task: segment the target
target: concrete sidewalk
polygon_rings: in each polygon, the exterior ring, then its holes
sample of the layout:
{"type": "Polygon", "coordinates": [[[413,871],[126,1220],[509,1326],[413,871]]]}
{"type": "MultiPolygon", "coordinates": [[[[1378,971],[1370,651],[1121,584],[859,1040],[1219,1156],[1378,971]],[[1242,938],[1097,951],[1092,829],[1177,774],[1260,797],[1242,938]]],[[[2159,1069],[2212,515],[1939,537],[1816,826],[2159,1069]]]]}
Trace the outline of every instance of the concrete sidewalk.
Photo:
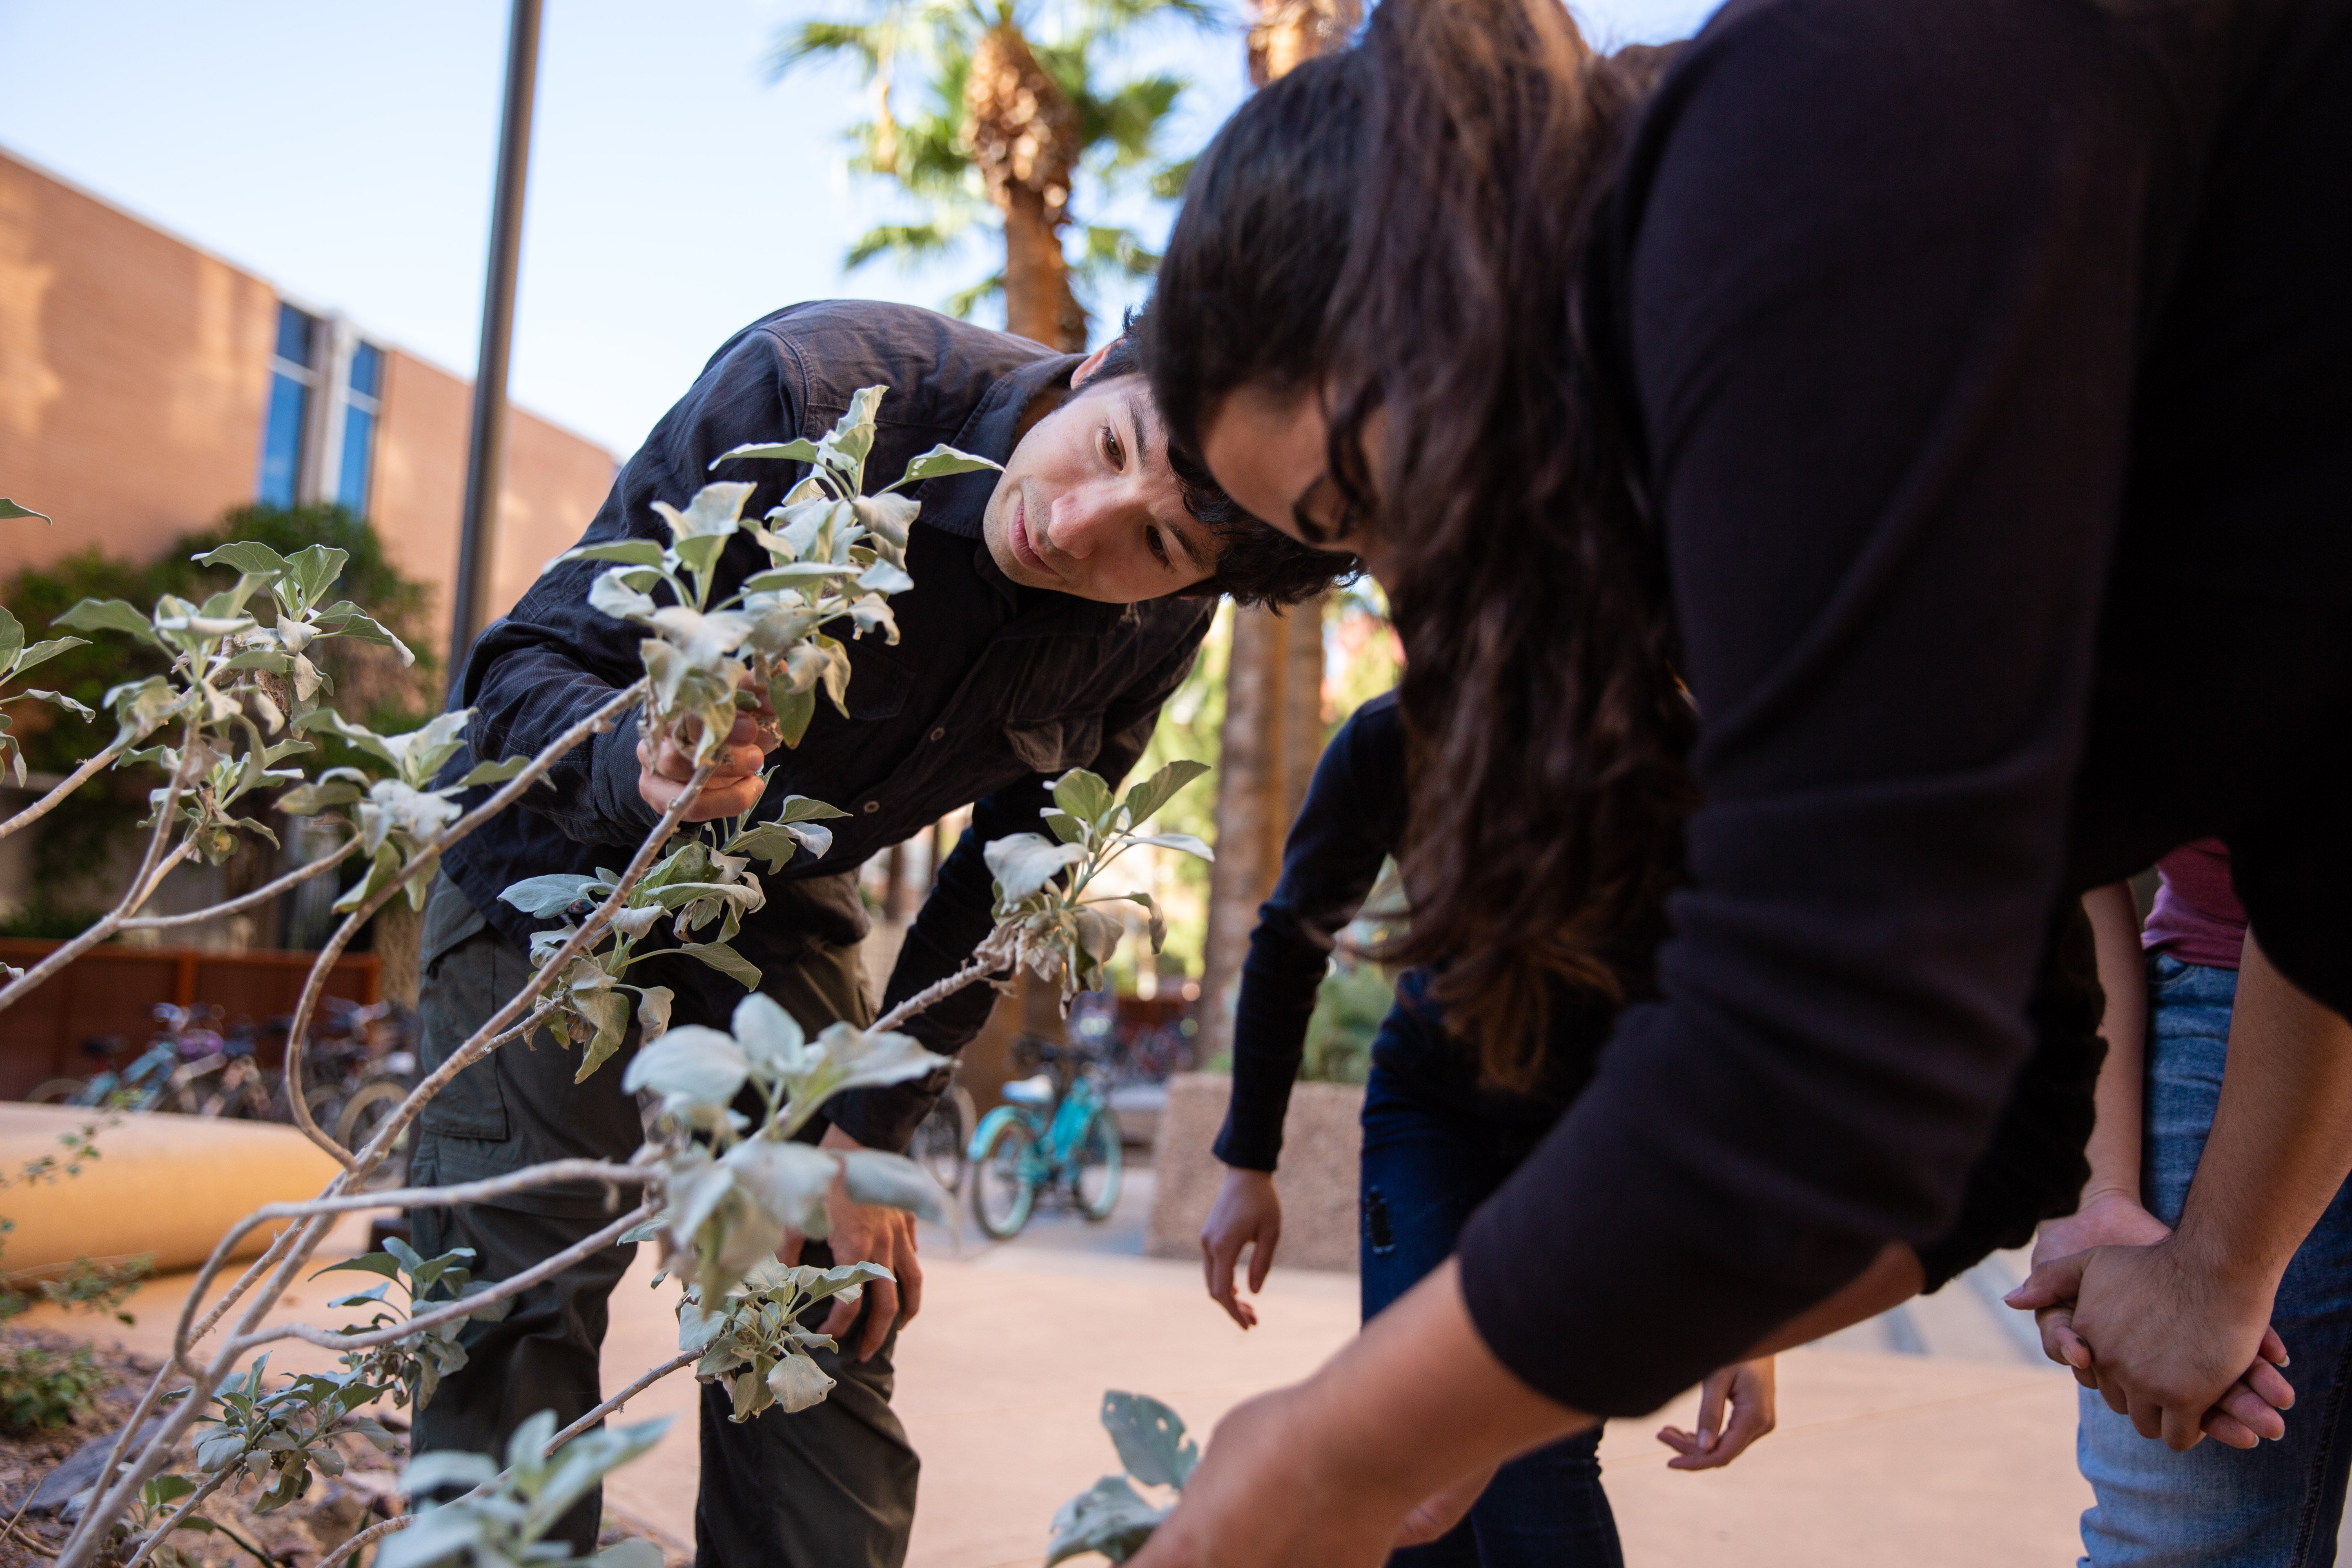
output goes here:
{"type": "MultiPolygon", "coordinates": [[[[1685,1568],[1732,1560],[1759,1568],[2063,1566],[2075,1558],[2074,1518],[2089,1499],[2072,1465],[2073,1383],[2057,1370],[2030,1360],[1984,1300],[2002,1284],[1996,1274],[1781,1359],[1780,1429],[1727,1470],[1693,1475],[1669,1471],[1653,1433],[1664,1418],[1689,1425],[1692,1399],[1650,1420],[1612,1425],[1602,1445],[1609,1488],[1632,1564],[1685,1568]]],[[[898,1405],[925,1465],[910,1568],[1007,1568],[1040,1563],[1049,1519],[1062,1501],[1118,1465],[1096,1415],[1105,1389],[1139,1390],[1166,1400],[1201,1434],[1237,1401],[1307,1375],[1356,1330],[1354,1278],[1278,1269],[1259,1302],[1263,1326],[1245,1336],[1206,1300],[1196,1268],[1137,1257],[1150,1173],[1137,1172],[1117,1215],[1102,1227],[1046,1213],[1015,1243],[986,1247],[927,1233],[925,1309],[901,1342],[898,1405]]],[[[694,1385],[674,1377],[643,1394],[621,1420],[669,1413],[678,1419],[660,1447],[613,1480],[614,1504],[683,1540],[691,1540],[697,1460],[694,1385]]],[[[673,1353],[675,1285],[649,1289],[653,1260],[645,1254],[616,1296],[604,1365],[610,1388],[673,1353]]],[[[160,1350],[188,1277],[156,1280],[135,1304],[140,1324],[119,1336],[137,1349],[160,1350]]],[[[318,1321],[331,1279],[299,1288],[295,1313],[318,1321]]],[[[331,1361],[325,1352],[282,1342],[272,1366],[331,1361]]],[[[54,1321],[45,1309],[29,1318],[89,1333],[89,1319],[54,1321]]],[[[347,1254],[362,1233],[350,1225],[338,1234],[347,1254]]]]}

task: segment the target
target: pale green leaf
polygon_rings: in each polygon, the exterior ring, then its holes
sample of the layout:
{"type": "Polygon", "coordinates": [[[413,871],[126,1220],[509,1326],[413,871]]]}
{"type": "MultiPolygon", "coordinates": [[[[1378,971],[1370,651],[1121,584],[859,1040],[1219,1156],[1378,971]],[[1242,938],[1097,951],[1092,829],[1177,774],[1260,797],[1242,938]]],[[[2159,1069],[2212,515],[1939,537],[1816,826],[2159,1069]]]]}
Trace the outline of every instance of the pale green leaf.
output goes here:
{"type": "Polygon", "coordinates": [[[85,599],[55,618],[51,625],[79,631],[117,631],[138,637],[159,647],[166,647],[149,616],[121,599],[85,599]]]}
{"type": "Polygon", "coordinates": [[[956,474],[985,470],[1002,471],[1002,465],[990,459],[941,444],[910,460],[902,477],[888,489],[895,489],[929,479],[956,474]]]}
{"type": "Polygon", "coordinates": [[[820,452],[816,444],[803,437],[782,443],[751,443],[733,447],[712,459],[709,467],[713,469],[722,462],[738,459],[775,459],[813,463],[819,461],[820,452]]]}

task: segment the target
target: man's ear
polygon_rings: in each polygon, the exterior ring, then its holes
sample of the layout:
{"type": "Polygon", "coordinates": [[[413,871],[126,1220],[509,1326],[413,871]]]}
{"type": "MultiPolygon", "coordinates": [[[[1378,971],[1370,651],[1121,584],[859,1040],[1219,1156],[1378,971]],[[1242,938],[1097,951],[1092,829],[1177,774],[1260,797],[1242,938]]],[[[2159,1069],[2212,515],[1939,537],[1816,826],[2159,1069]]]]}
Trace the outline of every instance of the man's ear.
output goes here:
{"type": "Polygon", "coordinates": [[[1098,372],[1113,352],[1122,342],[1121,338],[1115,337],[1087,355],[1072,372],[1070,383],[1073,388],[1080,386],[1098,372]]]}

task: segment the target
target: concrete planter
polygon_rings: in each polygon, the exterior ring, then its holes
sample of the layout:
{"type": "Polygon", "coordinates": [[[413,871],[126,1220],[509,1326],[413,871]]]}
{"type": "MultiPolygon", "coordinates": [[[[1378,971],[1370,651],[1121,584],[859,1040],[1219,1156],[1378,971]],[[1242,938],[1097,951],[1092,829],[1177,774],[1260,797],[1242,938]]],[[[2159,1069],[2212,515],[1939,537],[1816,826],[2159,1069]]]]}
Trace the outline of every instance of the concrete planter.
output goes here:
{"type": "MultiPolygon", "coordinates": [[[[1276,1253],[1276,1267],[1354,1271],[1358,1265],[1358,1188],[1363,1089],[1356,1085],[1303,1082],[1294,1086],[1285,1126],[1285,1141],[1275,1184],[1283,1201],[1283,1233],[1276,1253]]],[[[1211,1151],[1231,1097],[1231,1077],[1225,1074],[1187,1073],[1171,1077],[1154,1148],[1155,1194],[1145,1242],[1150,1256],[1191,1260],[1200,1257],[1199,1234],[1227,1171],[1211,1151]]]]}

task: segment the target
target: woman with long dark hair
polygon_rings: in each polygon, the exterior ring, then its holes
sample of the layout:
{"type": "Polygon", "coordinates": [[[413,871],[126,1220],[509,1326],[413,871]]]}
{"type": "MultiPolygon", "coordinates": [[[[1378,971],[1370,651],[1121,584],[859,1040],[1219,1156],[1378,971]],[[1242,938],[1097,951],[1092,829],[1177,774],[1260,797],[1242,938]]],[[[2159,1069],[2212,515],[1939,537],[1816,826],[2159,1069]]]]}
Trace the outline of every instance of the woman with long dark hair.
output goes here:
{"type": "MultiPolygon", "coordinates": [[[[1144,353],[1170,430],[1258,516],[1380,569],[1410,655],[1401,699],[1415,756],[1404,880],[1446,1017],[1497,1081],[1526,1071],[1561,995],[1622,989],[1626,935],[1671,876],[1655,999],[1626,1009],[1589,1089],[1465,1231],[1460,1249],[1311,1382],[1235,1412],[1142,1564],[1377,1562],[1410,1511],[1439,1529],[1499,1461],[1607,1415],[1648,1410],[1707,1371],[1909,1288],[1908,1252],[1949,1223],[2027,1054],[2027,998],[2074,897],[2205,835],[2226,838],[2253,928],[2323,1027],[2343,1028],[2352,821],[2331,798],[2352,752],[2352,451],[2321,410],[2352,405],[2352,289],[2329,259],[2352,249],[2352,6],[2340,0],[2240,0],[2191,8],[2031,0],[1733,0],[1675,63],[1647,104],[1550,0],[1385,0],[1355,52],[1298,69],[1244,106],[1197,169],[1162,268],[1144,353]]],[[[2177,1447],[2276,1422],[2241,1377],[2285,1398],[2254,1365],[2277,1270],[2352,1163],[2352,1050],[2274,1053],[2245,1072],[2246,1129],[2206,1151],[2217,1200],[2154,1247],[2102,1249],[2077,1268],[2084,1379],[2177,1447]]]]}

